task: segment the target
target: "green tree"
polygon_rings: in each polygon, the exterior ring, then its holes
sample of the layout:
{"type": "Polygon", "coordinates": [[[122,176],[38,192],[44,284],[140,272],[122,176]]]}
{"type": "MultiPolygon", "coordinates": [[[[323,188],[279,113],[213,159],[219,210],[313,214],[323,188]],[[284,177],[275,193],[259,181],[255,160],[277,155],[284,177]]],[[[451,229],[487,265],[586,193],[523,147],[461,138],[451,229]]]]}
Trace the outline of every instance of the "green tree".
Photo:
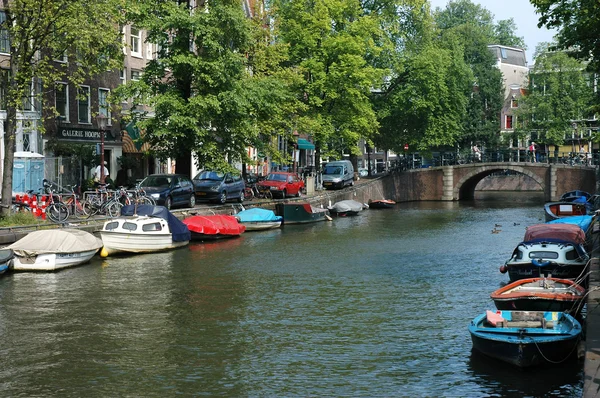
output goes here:
{"type": "Polygon", "coordinates": [[[450,1],[445,9],[438,9],[434,13],[436,24],[440,31],[442,43],[449,43],[453,47],[458,42],[463,49],[464,61],[470,67],[473,79],[462,91],[467,96],[468,106],[463,118],[463,133],[458,142],[465,147],[470,147],[471,143],[476,142],[486,143],[487,147],[496,146],[499,142],[500,112],[504,101],[502,75],[499,69],[495,67],[496,60],[487,46],[492,44],[517,43],[519,39],[504,31],[506,37],[501,38],[497,35],[511,22],[501,21],[499,25],[494,25],[493,16],[487,9],[468,0],[450,1]]]}
{"type": "Polygon", "coordinates": [[[371,136],[377,131],[378,121],[370,98],[371,90],[379,88],[387,69],[385,65],[394,48],[385,29],[385,9],[394,9],[403,2],[384,2],[362,3],[356,0],[326,0],[304,1],[275,0],[274,5],[274,14],[280,26],[280,39],[289,46],[289,61],[286,66],[298,69],[304,80],[298,87],[297,94],[305,107],[297,116],[297,130],[312,135],[317,147],[316,163],[318,164],[321,152],[326,156],[331,155],[339,158],[346,149],[356,153],[358,140],[363,136],[371,136]]]}
{"type": "MultiPolygon", "coordinates": [[[[558,48],[568,49],[570,55],[589,63],[587,68],[596,73],[600,73],[600,40],[600,8],[597,0],[530,0],[540,15],[538,26],[545,26],[550,29],[558,29],[560,33],[556,36],[558,48]]],[[[596,109],[600,109],[600,91],[596,97],[596,109]]]]}
{"type": "Polygon", "coordinates": [[[139,82],[129,82],[117,95],[135,99],[135,105],[148,105],[154,114],[136,114],[140,119],[138,124],[144,132],[144,140],[150,143],[154,154],[161,159],[176,158],[176,172],[190,174],[192,154],[199,167],[222,169],[231,168],[232,161],[245,161],[246,147],[254,146],[265,152],[270,150],[270,137],[294,109],[295,98],[289,94],[287,79],[293,79],[293,75],[277,67],[286,56],[285,48],[272,44],[272,32],[267,25],[267,17],[255,10],[255,19],[247,18],[238,0],[220,0],[204,3],[200,6],[191,1],[157,1],[138,0],[135,8],[131,9],[131,19],[136,27],[146,29],[149,41],[158,45],[158,57],[148,63],[139,82]]]}
{"type": "Polygon", "coordinates": [[[517,28],[513,18],[498,21],[494,26],[494,44],[496,44],[518,48],[527,49],[525,42],[523,37],[515,36],[514,32],[516,32],[517,28]]]}
{"type": "MultiPolygon", "coordinates": [[[[4,138],[5,156],[3,166],[2,203],[0,214],[5,217],[9,213],[12,195],[12,179],[17,118],[24,108],[24,99],[34,96],[40,102],[46,91],[54,90],[54,81],[67,79],[74,84],[79,84],[89,77],[110,70],[118,69],[122,63],[121,41],[117,27],[122,20],[121,10],[122,0],[96,0],[92,2],[80,0],[1,0],[5,18],[0,21],[0,38],[9,45],[7,51],[10,55],[10,69],[7,84],[3,88],[6,105],[6,122],[4,138]],[[69,59],[77,62],[78,67],[67,71],[68,64],[53,62],[66,54],[69,59]],[[43,89],[35,93],[31,93],[32,82],[41,82],[43,89]]],[[[50,108],[50,118],[55,115],[50,108]]],[[[48,103],[44,102],[45,107],[52,107],[48,103]]]]}
{"type": "Polygon", "coordinates": [[[565,134],[572,132],[572,123],[590,118],[593,95],[593,86],[589,84],[589,74],[585,72],[585,65],[561,51],[541,53],[537,58],[533,69],[530,73],[530,83],[529,92],[520,102],[517,118],[526,122],[519,126],[517,133],[537,135],[540,143],[551,145],[560,145],[564,143],[565,134]]]}

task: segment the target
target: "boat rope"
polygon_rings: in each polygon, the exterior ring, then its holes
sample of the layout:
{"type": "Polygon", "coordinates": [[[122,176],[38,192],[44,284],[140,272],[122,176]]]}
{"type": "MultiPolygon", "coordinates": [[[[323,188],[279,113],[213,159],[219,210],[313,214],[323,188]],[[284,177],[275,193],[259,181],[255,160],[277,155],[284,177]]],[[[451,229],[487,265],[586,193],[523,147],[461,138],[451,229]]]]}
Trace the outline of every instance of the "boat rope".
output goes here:
{"type": "Polygon", "coordinates": [[[541,356],[548,362],[554,364],[559,364],[564,362],[569,359],[578,345],[580,341],[580,337],[578,337],[575,341],[571,350],[568,354],[564,359],[558,361],[554,361],[546,357],[543,353],[537,342],[533,338],[529,337],[527,337],[533,341],[541,356]]]}

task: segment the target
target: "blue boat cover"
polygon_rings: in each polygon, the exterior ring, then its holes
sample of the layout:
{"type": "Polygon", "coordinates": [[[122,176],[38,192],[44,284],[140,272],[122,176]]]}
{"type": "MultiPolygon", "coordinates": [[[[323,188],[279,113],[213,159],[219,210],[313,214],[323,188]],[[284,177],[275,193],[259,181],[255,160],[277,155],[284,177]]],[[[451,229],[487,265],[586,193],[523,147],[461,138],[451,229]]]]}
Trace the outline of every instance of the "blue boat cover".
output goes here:
{"type": "Polygon", "coordinates": [[[588,230],[591,224],[593,219],[593,215],[581,215],[579,216],[575,216],[563,217],[553,220],[546,222],[552,224],[574,224],[579,226],[584,232],[588,230]]]}
{"type": "Polygon", "coordinates": [[[164,206],[142,205],[128,205],[121,208],[121,215],[126,216],[132,216],[135,214],[141,216],[146,216],[159,217],[167,220],[172,236],[173,242],[189,241],[191,238],[191,234],[187,226],[180,220],[176,217],[164,206]]]}
{"type": "Polygon", "coordinates": [[[253,209],[244,210],[236,214],[239,219],[241,223],[248,222],[269,222],[282,221],[283,217],[275,215],[275,213],[271,210],[259,208],[251,208],[253,209]]]}

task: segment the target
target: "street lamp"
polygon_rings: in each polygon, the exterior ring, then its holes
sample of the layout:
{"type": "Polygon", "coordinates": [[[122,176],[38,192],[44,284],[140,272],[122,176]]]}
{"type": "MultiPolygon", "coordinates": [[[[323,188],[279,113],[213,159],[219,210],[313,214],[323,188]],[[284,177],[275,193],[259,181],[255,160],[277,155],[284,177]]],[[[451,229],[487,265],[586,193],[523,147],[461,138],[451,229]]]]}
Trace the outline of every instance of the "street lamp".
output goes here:
{"type": "Polygon", "coordinates": [[[98,114],[97,119],[98,126],[100,133],[100,141],[101,139],[100,146],[100,183],[103,184],[105,183],[105,179],[106,177],[104,173],[105,168],[104,151],[104,147],[105,129],[107,125],[107,117],[102,114],[98,114]]]}

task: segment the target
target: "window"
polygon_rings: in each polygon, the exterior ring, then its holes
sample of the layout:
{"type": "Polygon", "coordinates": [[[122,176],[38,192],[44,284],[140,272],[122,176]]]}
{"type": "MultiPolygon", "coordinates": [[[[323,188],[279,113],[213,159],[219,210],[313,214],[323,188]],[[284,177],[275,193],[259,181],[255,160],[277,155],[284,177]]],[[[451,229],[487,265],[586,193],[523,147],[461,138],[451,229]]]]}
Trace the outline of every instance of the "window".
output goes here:
{"type": "Polygon", "coordinates": [[[137,228],[137,224],[132,222],[124,222],[122,226],[122,227],[124,230],[135,231],[137,228]]]}
{"type": "Polygon", "coordinates": [[[140,71],[135,70],[131,70],[131,80],[134,81],[139,81],[140,79],[140,71]]]}
{"type": "Polygon", "coordinates": [[[120,70],[120,84],[122,85],[126,84],[126,71],[124,70],[120,70]]]}
{"type": "Polygon", "coordinates": [[[513,129],[513,116],[511,115],[506,115],[505,124],[505,129],[513,129]]]}
{"type": "Polygon", "coordinates": [[[110,92],[110,89],[100,88],[99,87],[98,92],[99,114],[104,116],[107,120],[107,125],[111,126],[111,114],[109,106],[107,99],[110,92]]]}
{"type": "Polygon", "coordinates": [[[118,228],[119,223],[115,221],[116,222],[110,222],[105,225],[104,230],[111,231],[109,230],[114,230],[118,228]]]}
{"type": "Polygon", "coordinates": [[[33,151],[32,150],[31,143],[32,127],[31,122],[27,121],[23,121],[22,138],[22,151],[29,152],[33,151]]]}
{"type": "Polygon", "coordinates": [[[80,86],[78,92],[78,123],[90,123],[90,86],[80,86]]]}
{"type": "Polygon", "coordinates": [[[140,57],[142,56],[141,49],[141,31],[138,29],[132,26],[130,29],[130,37],[131,55],[133,56],[140,57]]]}
{"type": "Polygon", "coordinates": [[[34,110],[34,80],[32,79],[29,89],[29,95],[24,97],[23,98],[23,110],[26,111],[30,111],[34,110]]]}
{"type": "Polygon", "coordinates": [[[55,87],[55,107],[58,113],[58,115],[62,117],[64,121],[69,122],[68,111],[68,85],[65,83],[56,82],[55,87]]]}
{"type": "Polygon", "coordinates": [[[142,225],[142,231],[161,231],[162,229],[162,227],[160,223],[154,223],[150,224],[146,224],[142,225]]]}
{"type": "Polygon", "coordinates": [[[505,48],[500,48],[501,54],[501,58],[503,59],[507,59],[507,52],[505,48]]]}
{"type": "Polygon", "coordinates": [[[152,43],[146,43],[146,59],[153,59],[153,47],[152,43]]]}
{"type": "Polygon", "coordinates": [[[511,108],[517,108],[518,106],[518,99],[514,98],[512,99],[511,100],[511,108]]]}
{"type": "MultiPolygon", "coordinates": [[[[0,29],[0,53],[4,53],[9,54],[10,52],[10,44],[8,34],[8,30],[6,29],[0,29]]],[[[0,23],[5,23],[6,21],[6,15],[4,11],[0,11],[0,23]]]]}

